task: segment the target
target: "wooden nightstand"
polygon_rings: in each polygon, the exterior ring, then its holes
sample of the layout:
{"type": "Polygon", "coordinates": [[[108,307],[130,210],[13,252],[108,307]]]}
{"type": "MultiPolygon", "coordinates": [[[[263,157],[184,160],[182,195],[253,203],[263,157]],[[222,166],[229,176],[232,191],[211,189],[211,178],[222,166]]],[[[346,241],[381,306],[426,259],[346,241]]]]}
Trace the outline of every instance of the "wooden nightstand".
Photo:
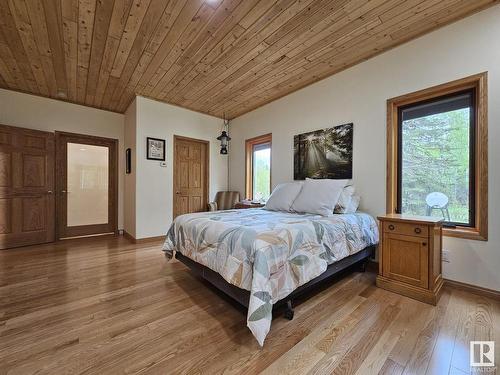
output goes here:
{"type": "Polygon", "coordinates": [[[441,266],[442,254],[442,220],[437,218],[407,215],[389,214],[379,216],[381,237],[379,256],[379,274],[376,282],[377,286],[436,306],[443,283],[441,266]]]}
{"type": "Polygon", "coordinates": [[[256,208],[260,208],[265,206],[265,204],[259,203],[243,202],[239,202],[237,203],[236,203],[234,208],[237,209],[241,209],[256,208]]]}

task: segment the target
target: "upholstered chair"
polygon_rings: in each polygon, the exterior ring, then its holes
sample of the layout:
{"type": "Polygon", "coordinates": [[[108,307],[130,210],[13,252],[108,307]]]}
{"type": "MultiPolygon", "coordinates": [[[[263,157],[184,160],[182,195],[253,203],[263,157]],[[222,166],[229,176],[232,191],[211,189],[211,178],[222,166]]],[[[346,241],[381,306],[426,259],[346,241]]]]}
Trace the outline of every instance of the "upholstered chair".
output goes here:
{"type": "Polygon", "coordinates": [[[233,209],[236,203],[240,201],[240,193],[236,191],[222,191],[216,193],[215,200],[209,203],[208,206],[209,211],[226,210],[233,209]]]}

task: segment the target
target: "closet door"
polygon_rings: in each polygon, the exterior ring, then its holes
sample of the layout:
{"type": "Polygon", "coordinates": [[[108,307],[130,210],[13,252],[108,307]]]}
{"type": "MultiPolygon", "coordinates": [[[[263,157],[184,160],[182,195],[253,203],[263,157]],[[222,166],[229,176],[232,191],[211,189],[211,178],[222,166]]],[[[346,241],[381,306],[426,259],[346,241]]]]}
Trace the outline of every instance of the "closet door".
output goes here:
{"type": "Polygon", "coordinates": [[[52,133],[0,125],[0,249],[51,242],[55,240],[54,174],[54,137],[52,133]]]}
{"type": "Polygon", "coordinates": [[[183,214],[206,211],[208,200],[208,181],[209,159],[208,155],[209,145],[207,141],[205,141],[178,136],[174,136],[174,193],[173,218],[183,214]]]}

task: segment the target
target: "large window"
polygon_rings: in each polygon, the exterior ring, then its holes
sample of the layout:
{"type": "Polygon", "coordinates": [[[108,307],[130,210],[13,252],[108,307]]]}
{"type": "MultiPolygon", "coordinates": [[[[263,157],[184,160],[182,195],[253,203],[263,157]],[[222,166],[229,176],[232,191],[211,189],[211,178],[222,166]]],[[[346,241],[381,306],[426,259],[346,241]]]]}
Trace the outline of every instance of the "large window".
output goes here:
{"type": "Polygon", "coordinates": [[[486,106],[486,75],[483,74],[401,97],[389,100],[388,181],[388,211],[403,214],[438,217],[443,219],[445,234],[476,239],[487,239],[487,130],[485,110],[486,106]]]}
{"type": "Polygon", "coordinates": [[[399,109],[399,165],[398,213],[441,217],[447,226],[462,226],[473,227],[475,218],[474,191],[474,169],[475,155],[473,150],[475,131],[475,89],[437,98],[429,101],[407,105],[399,109]]]}
{"type": "Polygon", "coordinates": [[[270,196],[271,178],[271,134],[266,135],[250,139],[246,141],[246,194],[248,199],[264,201],[270,196]]]}

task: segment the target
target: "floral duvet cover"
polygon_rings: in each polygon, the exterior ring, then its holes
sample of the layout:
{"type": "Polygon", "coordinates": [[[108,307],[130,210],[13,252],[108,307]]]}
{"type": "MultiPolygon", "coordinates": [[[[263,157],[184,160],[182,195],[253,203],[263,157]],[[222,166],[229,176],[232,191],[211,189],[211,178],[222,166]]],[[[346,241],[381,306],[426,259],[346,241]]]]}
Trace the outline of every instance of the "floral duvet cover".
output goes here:
{"type": "Polygon", "coordinates": [[[247,325],[261,346],[270,329],[273,303],[282,299],[299,287],[326,271],[327,266],[367,247],[378,243],[379,235],[376,221],[366,213],[341,214],[325,217],[317,215],[270,211],[263,209],[242,209],[188,214],[177,217],[170,228],[163,249],[169,258],[177,251],[220,274],[226,281],[236,286],[250,291],[247,325]]]}

